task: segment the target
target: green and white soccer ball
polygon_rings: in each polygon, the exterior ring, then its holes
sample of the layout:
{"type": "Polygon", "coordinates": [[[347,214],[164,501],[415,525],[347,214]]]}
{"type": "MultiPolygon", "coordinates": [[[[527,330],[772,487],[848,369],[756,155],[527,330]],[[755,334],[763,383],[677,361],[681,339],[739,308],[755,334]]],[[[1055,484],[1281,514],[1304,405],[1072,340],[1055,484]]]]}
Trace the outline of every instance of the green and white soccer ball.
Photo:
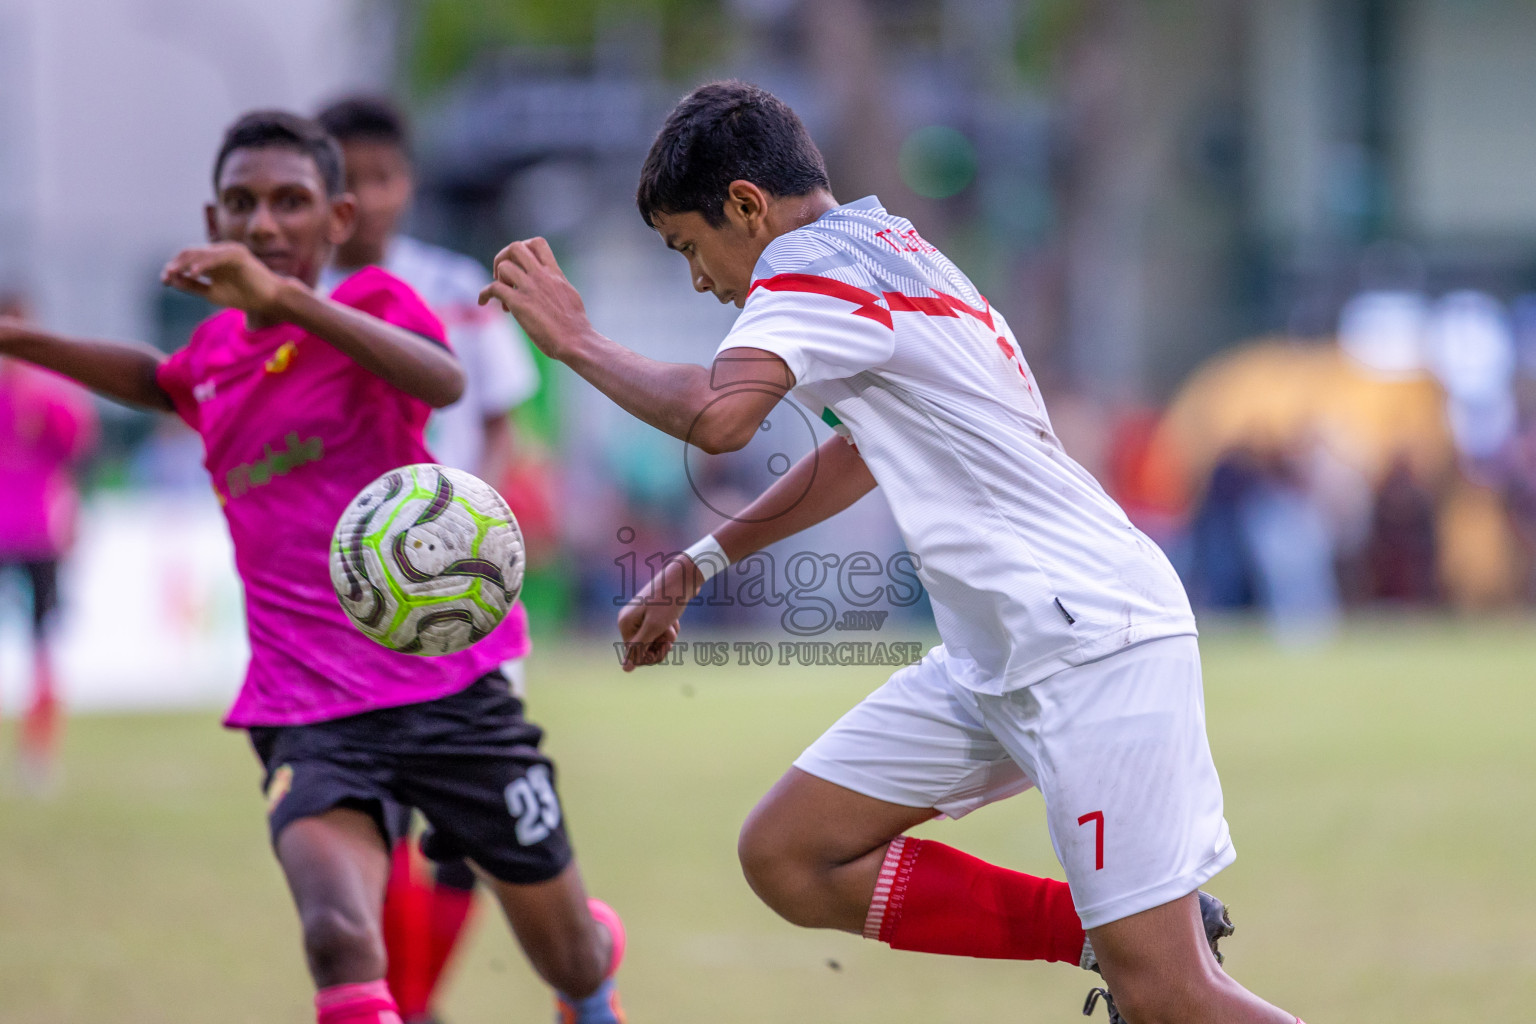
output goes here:
{"type": "Polygon", "coordinates": [[[504,618],[521,589],[525,566],[524,542],[517,523],[504,499],[489,484],[466,472],[426,462],[389,471],[363,489],[344,510],[332,538],[330,573],[342,609],[362,632],[384,646],[405,653],[440,655],[462,651],[487,635],[504,618]]]}

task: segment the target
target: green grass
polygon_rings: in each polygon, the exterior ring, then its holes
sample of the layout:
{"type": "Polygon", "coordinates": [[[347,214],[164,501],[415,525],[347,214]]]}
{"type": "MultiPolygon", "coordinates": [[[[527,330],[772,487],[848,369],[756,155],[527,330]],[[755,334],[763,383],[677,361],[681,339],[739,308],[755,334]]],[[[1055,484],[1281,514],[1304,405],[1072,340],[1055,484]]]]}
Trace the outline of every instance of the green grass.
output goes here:
{"type": "MultiPolygon", "coordinates": [[[[1530,737],[1536,627],[1516,621],[1479,625],[1427,621],[1357,626],[1323,651],[1284,654],[1247,630],[1213,631],[1204,639],[1209,724],[1240,859],[1212,885],[1234,907],[1240,930],[1227,945],[1232,974],[1314,1024],[1523,1020],[1536,999],[1536,746],[1530,737]]],[[[634,1024],[816,1021],[953,1023],[1075,1021],[1090,977],[1067,966],[950,960],[900,953],[848,936],[795,930],[758,904],[740,879],[734,856],[736,828],[755,800],[809,740],[885,676],[883,670],[677,667],[625,678],[611,664],[611,648],[594,643],[583,649],[545,645],[535,656],[531,713],[549,729],[572,831],[590,887],[622,909],[633,937],[622,989],[634,1024]]],[[[111,1021],[117,1024],[303,1024],[312,1019],[292,908],[267,846],[255,765],[241,736],[219,731],[214,714],[79,717],[71,724],[63,793],[43,803],[0,794],[0,1021],[17,1024],[111,1021]]],[[[549,1000],[487,905],[444,1004],[452,1024],[548,1021],[549,1000]]],[[[925,830],[981,855],[1031,872],[1058,874],[1034,794],[925,830]]]]}

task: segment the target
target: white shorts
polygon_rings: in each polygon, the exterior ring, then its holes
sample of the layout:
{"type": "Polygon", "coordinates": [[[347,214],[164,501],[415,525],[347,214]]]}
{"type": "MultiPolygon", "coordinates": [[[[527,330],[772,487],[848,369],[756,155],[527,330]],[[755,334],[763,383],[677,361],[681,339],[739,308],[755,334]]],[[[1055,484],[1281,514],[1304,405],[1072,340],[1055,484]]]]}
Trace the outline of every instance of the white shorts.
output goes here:
{"type": "Polygon", "coordinates": [[[1089,664],[1060,671],[1038,683],[1003,695],[977,694],[951,679],[942,645],[901,671],[839,720],[794,762],[801,770],[864,795],[903,806],[932,807],[953,818],[1036,785],[1044,798],[1050,835],[1085,928],[1093,928],[1166,903],[1194,891],[1236,858],[1223,813],[1222,793],[1207,742],[1198,645],[1193,635],[1149,641],[1089,664]]]}

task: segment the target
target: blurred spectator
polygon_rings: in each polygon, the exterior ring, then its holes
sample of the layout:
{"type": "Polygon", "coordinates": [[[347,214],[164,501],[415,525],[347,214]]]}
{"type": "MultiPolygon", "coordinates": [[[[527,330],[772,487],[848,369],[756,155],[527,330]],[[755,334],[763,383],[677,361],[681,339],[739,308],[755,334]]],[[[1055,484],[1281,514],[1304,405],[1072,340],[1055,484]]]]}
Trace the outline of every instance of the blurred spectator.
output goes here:
{"type": "Polygon", "coordinates": [[[1240,448],[1229,452],[1216,463],[1191,526],[1191,599],[1196,606],[1228,610],[1250,607],[1256,603],[1254,556],[1244,517],[1245,504],[1259,483],[1261,472],[1258,462],[1250,450],[1240,448]]]}
{"type": "Polygon", "coordinates": [[[1509,512],[1511,525],[1515,537],[1522,550],[1525,578],[1522,590],[1526,601],[1536,600],[1536,422],[1528,422],[1506,449],[1502,477],[1504,485],[1504,502],[1509,512]]]}
{"type": "Polygon", "coordinates": [[[1293,643],[1315,641],[1330,633],[1339,613],[1339,598],[1335,575],[1333,538],[1326,516],[1303,471],[1299,460],[1292,452],[1277,452],[1265,461],[1240,506],[1240,523],[1253,564],[1255,595],[1280,640],[1293,643]]]}
{"type": "MultiPolygon", "coordinates": [[[[57,750],[61,731],[60,707],[50,646],[57,602],[59,562],[74,541],[79,496],[73,478],[76,465],[93,444],[97,423],[88,393],[52,374],[9,359],[0,359],[0,494],[0,569],[17,569],[28,586],[31,595],[32,693],[23,721],[19,746],[22,784],[35,791],[46,789],[55,778],[57,750]]],[[[0,296],[0,317],[30,318],[26,303],[21,296],[0,296]]]]}
{"type": "Polygon", "coordinates": [[[1416,478],[1407,459],[1401,456],[1394,462],[1377,490],[1373,511],[1369,555],[1373,597],[1408,604],[1429,604],[1438,598],[1436,521],[1433,496],[1416,478]]]}
{"type": "Polygon", "coordinates": [[[1448,420],[1459,452],[1468,471],[1479,477],[1513,434],[1517,422],[1514,386],[1516,355],[1512,328],[1499,302],[1489,295],[1467,289],[1445,296],[1435,306],[1426,337],[1428,365],[1445,388],[1448,420]]]}
{"type": "Polygon", "coordinates": [[[1441,502],[1438,519],[1438,576],[1444,598],[1460,610],[1479,610],[1507,606],[1518,597],[1522,584],[1518,542],[1509,514],[1497,489],[1489,484],[1459,479],[1441,502]]]}

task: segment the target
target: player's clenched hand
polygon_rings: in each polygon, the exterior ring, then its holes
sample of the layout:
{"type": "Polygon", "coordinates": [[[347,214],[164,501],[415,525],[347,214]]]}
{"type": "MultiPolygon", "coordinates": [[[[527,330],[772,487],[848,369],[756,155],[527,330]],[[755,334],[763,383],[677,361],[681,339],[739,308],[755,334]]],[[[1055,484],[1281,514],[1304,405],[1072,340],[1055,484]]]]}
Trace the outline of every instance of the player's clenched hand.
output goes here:
{"type": "Polygon", "coordinates": [[[267,267],[243,244],[224,242],[184,250],[167,263],[162,273],[163,283],[202,297],[217,305],[235,308],[251,313],[268,314],[276,307],[284,279],[267,267]]]}
{"type": "Polygon", "coordinates": [[[545,239],[536,237],[508,245],[496,257],[493,266],[494,281],[481,292],[479,302],[483,305],[494,300],[515,317],[532,341],[548,356],[559,359],[565,344],[592,330],[581,297],[563,273],[545,239]]]}
{"type": "Polygon", "coordinates": [[[697,594],[703,582],[702,574],[687,555],[682,555],[667,564],[620,612],[618,622],[621,638],[625,644],[624,671],[664,662],[678,635],[678,621],[687,605],[697,594]]]}

